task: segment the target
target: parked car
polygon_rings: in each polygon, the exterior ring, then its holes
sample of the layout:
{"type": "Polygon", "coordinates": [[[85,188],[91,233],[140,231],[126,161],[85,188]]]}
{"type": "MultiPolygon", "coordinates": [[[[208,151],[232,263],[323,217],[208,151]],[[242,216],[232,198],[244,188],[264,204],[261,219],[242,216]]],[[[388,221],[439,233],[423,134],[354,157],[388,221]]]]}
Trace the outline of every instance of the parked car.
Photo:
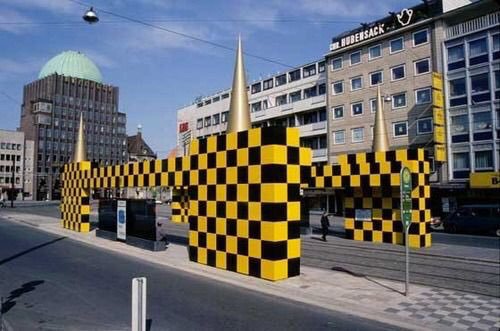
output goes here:
{"type": "Polygon", "coordinates": [[[479,233],[494,233],[498,236],[500,236],[500,204],[488,204],[482,205],[476,204],[478,205],[463,205],[456,211],[443,220],[443,226],[445,231],[451,233],[461,232],[472,233],[472,232],[479,233]]]}

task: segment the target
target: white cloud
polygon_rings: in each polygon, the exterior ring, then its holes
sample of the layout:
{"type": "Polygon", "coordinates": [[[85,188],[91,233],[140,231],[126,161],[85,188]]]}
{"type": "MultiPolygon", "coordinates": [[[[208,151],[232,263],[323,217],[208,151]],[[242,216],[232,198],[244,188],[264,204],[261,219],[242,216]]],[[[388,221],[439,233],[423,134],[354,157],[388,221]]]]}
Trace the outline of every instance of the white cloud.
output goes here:
{"type": "Polygon", "coordinates": [[[29,30],[33,28],[33,26],[28,24],[34,22],[26,16],[20,14],[16,11],[7,9],[2,9],[0,12],[0,22],[7,23],[15,23],[19,22],[28,23],[22,25],[16,24],[0,24],[0,31],[4,31],[12,33],[21,33],[29,30]]]}
{"type": "Polygon", "coordinates": [[[117,62],[109,56],[100,52],[93,50],[87,49],[83,49],[82,53],[89,57],[92,61],[96,63],[99,68],[113,68],[117,66],[117,62]]]}

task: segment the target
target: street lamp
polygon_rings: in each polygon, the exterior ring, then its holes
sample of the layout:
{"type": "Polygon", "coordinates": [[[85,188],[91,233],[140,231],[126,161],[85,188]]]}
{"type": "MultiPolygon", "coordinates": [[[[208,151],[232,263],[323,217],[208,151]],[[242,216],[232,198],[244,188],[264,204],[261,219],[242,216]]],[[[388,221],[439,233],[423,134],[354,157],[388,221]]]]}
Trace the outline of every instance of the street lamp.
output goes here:
{"type": "Polygon", "coordinates": [[[82,18],[83,18],[83,20],[90,24],[98,23],[99,19],[96,12],[94,11],[93,7],[90,7],[90,9],[86,11],[82,18]]]}

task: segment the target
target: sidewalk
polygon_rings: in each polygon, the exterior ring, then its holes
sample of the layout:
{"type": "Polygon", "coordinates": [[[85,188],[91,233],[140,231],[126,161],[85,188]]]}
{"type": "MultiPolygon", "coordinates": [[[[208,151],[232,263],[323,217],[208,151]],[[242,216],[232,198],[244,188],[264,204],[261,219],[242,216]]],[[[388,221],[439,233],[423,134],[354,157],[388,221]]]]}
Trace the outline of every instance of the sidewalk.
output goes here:
{"type": "Polygon", "coordinates": [[[404,289],[404,284],[386,280],[354,275],[343,272],[326,270],[301,266],[301,276],[278,282],[270,282],[190,262],[186,246],[170,243],[166,251],[160,252],[150,252],[120,243],[95,237],[95,233],[83,234],[61,228],[57,218],[6,212],[0,215],[11,220],[35,226],[44,231],[74,239],[93,246],[142,259],[147,261],[238,286],[276,296],[378,321],[413,330],[454,330],[459,329],[482,330],[498,330],[500,326],[500,299],[454,291],[415,285],[411,285],[411,295],[408,299],[401,294],[404,289]]]}

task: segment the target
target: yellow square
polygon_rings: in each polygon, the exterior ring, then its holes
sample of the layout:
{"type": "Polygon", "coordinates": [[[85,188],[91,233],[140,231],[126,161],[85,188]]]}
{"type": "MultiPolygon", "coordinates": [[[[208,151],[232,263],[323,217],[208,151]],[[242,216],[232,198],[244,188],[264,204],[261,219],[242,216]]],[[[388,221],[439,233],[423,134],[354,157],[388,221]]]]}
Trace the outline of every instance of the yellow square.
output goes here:
{"type": "Polygon", "coordinates": [[[382,220],[382,231],[387,232],[393,232],[393,225],[392,227],[393,222],[391,221],[384,220],[383,222],[382,220]]]}
{"type": "Polygon", "coordinates": [[[370,186],[380,186],[380,175],[370,175],[370,186]]]}
{"type": "Polygon", "coordinates": [[[355,187],[359,187],[360,185],[360,176],[358,175],[351,175],[351,186],[355,187]]]}
{"type": "Polygon", "coordinates": [[[299,160],[300,165],[311,165],[312,159],[312,152],[310,148],[305,148],[301,147],[299,150],[299,160]]]}
{"type": "Polygon", "coordinates": [[[373,201],[373,199],[371,198],[363,198],[362,203],[363,208],[370,209],[372,209],[373,201]]]}
{"type": "MultiPolygon", "coordinates": [[[[198,201],[197,201],[194,200],[189,202],[189,215],[196,216],[198,216],[198,201]]],[[[172,209],[175,207],[180,208],[180,204],[176,203],[178,205],[174,205],[174,201],[173,203],[172,201],[172,209]]]]}
{"type": "Polygon", "coordinates": [[[207,153],[211,153],[216,152],[217,148],[217,137],[215,136],[211,136],[207,138],[207,153]]]}
{"type": "Polygon", "coordinates": [[[373,223],[371,222],[363,222],[363,230],[373,230],[373,223]]]}
{"type": "Polygon", "coordinates": [[[190,157],[183,157],[182,160],[182,170],[189,170],[191,168],[190,163],[190,157]]]}
{"type": "Polygon", "coordinates": [[[144,175],[139,175],[138,178],[138,187],[144,187],[144,175]]]}
{"type": "Polygon", "coordinates": [[[257,239],[249,239],[248,244],[249,242],[249,256],[255,258],[261,258],[261,241],[257,239]]]}
{"type": "Polygon", "coordinates": [[[222,184],[223,185],[216,185],[216,197],[217,201],[225,201],[226,199],[226,185],[222,184]]]}
{"type": "Polygon", "coordinates": [[[217,218],[216,221],[216,234],[225,235],[226,233],[226,220],[223,218],[217,218]]]}
{"type": "Polygon", "coordinates": [[[372,209],[372,219],[381,220],[382,218],[382,210],[380,209],[372,209]]]}
{"type": "Polygon", "coordinates": [[[363,232],[363,230],[359,230],[355,229],[354,232],[354,240],[361,241],[365,240],[364,239],[363,232]]]}
{"type": "Polygon", "coordinates": [[[287,168],[287,183],[300,183],[300,166],[298,165],[288,165],[287,168]]]}
{"type": "Polygon", "coordinates": [[[197,139],[195,139],[190,142],[190,144],[189,151],[190,155],[195,155],[199,154],[199,140],[197,139]]]}
{"type": "Polygon", "coordinates": [[[287,258],[291,259],[292,258],[297,258],[301,256],[301,243],[300,239],[289,239],[291,240],[287,240],[287,247],[288,251],[287,258]]]}
{"type": "Polygon", "coordinates": [[[249,219],[252,220],[261,220],[261,204],[258,202],[249,202],[248,205],[248,209],[249,219]]]}
{"type": "Polygon", "coordinates": [[[217,213],[216,212],[216,201],[207,201],[207,207],[206,212],[207,210],[207,216],[210,217],[216,217],[217,213]]]}
{"type": "Polygon", "coordinates": [[[197,249],[197,253],[198,261],[196,262],[203,264],[207,264],[207,252],[206,248],[202,248],[198,247],[197,249]]]}
{"type": "Polygon", "coordinates": [[[217,251],[216,254],[216,267],[218,268],[225,269],[227,268],[226,263],[226,253],[224,252],[217,251]]]}
{"type": "Polygon", "coordinates": [[[216,250],[216,234],[211,233],[207,233],[206,235],[207,243],[207,249],[216,250]]]}
{"type": "Polygon", "coordinates": [[[80,232],[89,232],[90,230],[90,223],[81,223],[80,226],[80,232]]]}
{"type": "Polygon", "coordinates": [[[198,232],[207,232],[207,222],[206,217],[200,216],[198,216],[198,232]]]}
{"type": "Polygon", "coordinates": [[[219,168],[225,168],[227,163],[226,162],[226,152],[224,151],[220,152],[217,152],[216,155],[216,167],[219,168]]]}
{"type": "Polygon", "coordinates": [[[266,260],[262,260],[261,265],[261,274],[262,278],[274,281],[284,279],[286,279],[288,276],[287,260],[273,261],[266,260]]]}
{"type": "Polygon", "coordinates": [[[203,201],[207,200],[207,186],[205,185],[199,185],[198,188],[198,199],[199,201],[203,201]]]}
{"type": "Polygon", "coordinates": [[[176,171],[175,174],[175,186],[182,186],[182,172],[180,171],[176,171]]]}
{"type": "Polygon", "coordinates": [[[316,177],[315,180],[315,186],[318,188],[323,188],[325,187],[324,182],[324,177],[316,177]]]}
{"type": "Polygon", "coordinates": [[[345,229],[354,229],[354,219],[352,218],[345,218],[344,221],[344,225],[345,229]]]}
{"type": "Polygon", "coordinates": [[[241,148],[237,150],[237,166],[247,166],[248,164],[248,148],[241,148]]]}
{"type": "Polygon", "coordinates": [[[249,199],[249,188],[248,184],[237,184],[237,200],[240,201],[248,201],[249,199]]]}
{"type": "Polygon", "coordinates": [[[289,221],[300,220],[301,214],[301,203],[299,202],[289,202],[287,205],[287,209],[288,219],[289,221]]]}
{"type": "Polygon", "coordinates": [[[237,217],[237,202],[232,201],[228,201],[227,203],[226,201],[226,217],[232,219],[236,219],[237,217]]]}
{"type": "Polygon", "coordinates": [[[261,164],[287,164],[287,147],[279,145],[266,145],[261,147],[261,164]]]}
{"type": "Polygon", "coordinates": [[[155,167],[154,171],[160,173],[162,170],[162,160],[155,160],[155,167]]]}
{"type": "Polygon", "coordinates": [[[372,240],[373,242],[382,243],[383,241],[383,235],[381,231],[373,231],[372,234],[372,240]]]}
{"type": "Polygon", "coordinates": [[[217,181],[216,169],[212,168],[207,170],[207,184],[211,185],[215,185],[217,181]]]}
{"type": "Polygon", "coordinates": [[[261,167],[258,165],[252,165],[248,167],[248,179],[249,183],[254,184],[260,184],[261,182],[261,167]]]}
{"type": "Polygon", "coordinates": [[[337,188],[341,187],[341,177],[339,176],[334,176],[332,179],[332,186],[333,188],[337,188]]]}
{"type": "Polygon", "coordinates": [[[249,225],[247,220],[239,220],[238,218],[237,223],[237,236],[241,238],[248,238],[249,234],[248,233],[248,229],[249,225]]]}
{"type": "Polygon", "coordinates": [[[237,237],[231,236],[226,236],[226,251],[229,253],[233,254],[237,254],[237,237]]]}
{"type": "Polygon", "coordinates": [[[237,255],[237,271],[238,273],[247,274],[249,273],[248,264],[249,259],[248,256],[237,255]]]}
{"type": "Polygon", "coordinates": [[[287,141],[287,145],[290,146],[299,146],[300,144],[300,130],[297,128],[288,128],[286,129],[287,141]]]}
{"type": "Polygon", "coordinates": [[[232,150],[237,149],[237,132],[226,133],[226,149],[228,150],[232,150]]]}
{"type": "Polygon", "coordinates": [[[192,246],[198,247],[198,232],[189,230],[189,245],[192,246]]]}
{"type": "Polygon", "coordinates": [[[230,167],[226,168],[226,183],[229,184],[237,184],[238,180],[237,171],[237,167],[230,167]]]}
{"type": "Polygon", "coordinates": [[[207,154],[201,154],[199,155],[198,156],[198,169],[207,169],[207,154]]]}
{"type": "MultiPolygon", "coordinates": [[[[190,173],[190,185],[197,185],[198,183],[198,171],[196,170],[191,170],[190,173]]],[[[162,173],[162,179],[164,174],[166,176],[168,175],[163,173],[162,173]]],[[[163,184],[163,180],[162,181],[162,186],[163,184]]]]}
{"type": "Polygon", "coordinates": [[[250,129],[248,132],[248,147],[257,147],[261,145],[261,129],[259,128],[255,129],[250,129]]]}

